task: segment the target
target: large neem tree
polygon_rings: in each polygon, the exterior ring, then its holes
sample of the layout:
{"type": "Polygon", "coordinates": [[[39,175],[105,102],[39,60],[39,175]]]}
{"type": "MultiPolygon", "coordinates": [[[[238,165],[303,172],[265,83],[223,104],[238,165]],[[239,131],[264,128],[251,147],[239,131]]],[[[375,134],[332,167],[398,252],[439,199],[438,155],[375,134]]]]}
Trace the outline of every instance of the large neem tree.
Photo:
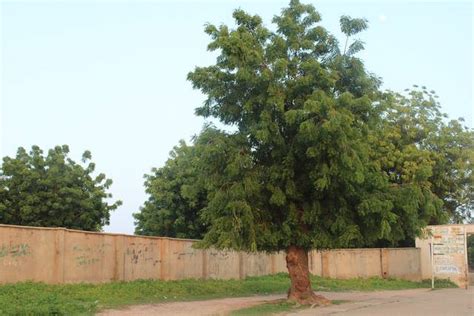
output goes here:
{"type": "Polygon", "coordinates": [[[201,161],[208,192],[208,204],[201,212],[201,216],[210,226],[200,246],[251,251],[285,251],[291,283],[288,298],[303,303],[328,303],[325,299],[314,294],[311,288],[308,266],[308,250],[317,249],[371,245],[381,239],[396,240],[400,219],[410,224],[410,234],[414,234],[433,217],[439,215],[442,203],[430,190],[426,168],[399,182],[391,181],[390,176],[373,157],[375,131],[383,118],[381,96],[378,90],[379,80],[366,72],[361,61],[353,55],[363,48],[361,41],[353,41],[351,37],[367,27],[364,20],[341,17],[341,26],[348,39],[342,50],[334,37],[319,25],[320,17],[312,6],[293,1],[274,20],[276,31],[264,27],[261,18],[236,9],[234,13],[236,27],[207,25],[206,30],[212,40],[207,48],[220,53],[215,64],[208,67],[197,67],[187,78],[207,96],[205,103],[195,111],[198,115],[216,118],[237,131],[229,132],[207,129],[198,138],[203,148],[201,161]]]}
{"type": "Polygon", "coordinates": [[[38,146],[33,146],[30,153],[20,146],[15,157],[3,157],[3,163],[0,167],[0,224],[52,227],[61,227],[93,231],[99,231],[105,225],[109,224],[110,212],[116,209],[121,203],[120,201],[110,202],[111,194],[106,191],[112,184],[112,180],[106,178],[105,174],[101,173],[95,174],[95,165],[91,160],[91,155],[90,151],[85,151],[82,157],[83,164],[77,163],[69,157],[69,148],[66,144],[49,150],[46,155],[38,146]]]}

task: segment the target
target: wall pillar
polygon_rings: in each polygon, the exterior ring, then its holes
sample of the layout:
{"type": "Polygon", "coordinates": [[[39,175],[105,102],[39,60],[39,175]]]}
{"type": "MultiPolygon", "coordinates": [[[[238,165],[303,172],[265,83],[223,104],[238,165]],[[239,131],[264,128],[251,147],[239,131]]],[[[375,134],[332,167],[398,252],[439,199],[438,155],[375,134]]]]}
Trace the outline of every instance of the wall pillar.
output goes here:
{"type": "Polygon", "coordinates": [[[330,268],[329,266],[330,262],[329,258],[330,254],[329,251],[321,251],[321,276],[324,277],[330,277],[330,268]]]}
{"type": "Polygon", "coordinates": [[[160,257],[161,261],[160,278],[162,280],[169,280],[170,276],[169,275],[169,263],[170,265],[169,258],[169,239],[165,238],[162,238],[160,242],[160,257]]]}
{"type": "Polygon", "coordinates": [[[271,256],[271,274],[275,274],[276,272],[276,255],[274,254],[269,255],[271,256]]]}
{"type": "Polygon", "coordinates": [[[389,276],[389,268],[388,253],[388,249],[380,248],[380,259],[381,273],[381,277],[384,278],[388,278],[389,276]]]}
{"type": "Polygon", "coordinates": [[[125,243],[125,236],[115,236],[114,241],[115,250],[114,253],[115,258],[114,262],[113,271],[114,269],[113,280],[116,281],[125,281],[125,251],[124,247],[125,243]]]}
{"type": "Polygon", "coordinates": [[[65,267],[64,261],[65,249],[65,229],[57,229],[55,232],[55,246],[54,244],[55,249],[54,254],[55,254],[54,261],[54,283],[61,284],[65,282],[65,275],[64,271],[65,267]]]}
{"type": "Polygon", "coordinates": [[[245,278],[244,263],[243,256],[243,252],[238,252],[238,257],[239,263],[238,268],[239,266],[239,279],[243,279],[245,278]]]}
{"type": "Polygon", "coordinates": [[[202,257],[202,278],[204,279],[208,279],[208,251],[204,249],[202,251],[201,249],[202,257]]]}

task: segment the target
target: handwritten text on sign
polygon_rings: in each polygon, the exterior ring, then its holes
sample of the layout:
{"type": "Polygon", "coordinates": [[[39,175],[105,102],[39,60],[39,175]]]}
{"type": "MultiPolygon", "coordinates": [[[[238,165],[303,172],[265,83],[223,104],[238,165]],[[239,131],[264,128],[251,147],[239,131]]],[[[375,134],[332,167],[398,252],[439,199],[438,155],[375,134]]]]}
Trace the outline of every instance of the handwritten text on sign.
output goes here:
{"type": "Polygon", "coordinates": [[[462,274],[462,267],[456,263],[462,262],[465,251],[465,237],[463,228],[459,227],[441,227],[433,229],[433,268],[435,274],[462,274]]]}

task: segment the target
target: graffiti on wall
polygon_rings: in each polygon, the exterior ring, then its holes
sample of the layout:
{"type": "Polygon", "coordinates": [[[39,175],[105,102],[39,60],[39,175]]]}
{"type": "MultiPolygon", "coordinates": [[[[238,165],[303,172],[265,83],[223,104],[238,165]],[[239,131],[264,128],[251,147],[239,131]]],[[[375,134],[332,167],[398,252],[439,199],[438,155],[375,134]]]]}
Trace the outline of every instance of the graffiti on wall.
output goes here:
{"type": "Polygon", "coordinates": [[[146,243],[139,242],[137,243],[133,242],[128,245],[125,251],[125,255],[132,264],[140,264],[138,263],[150,264],[154,266],[161,262],[158,252],[159,248],[156,242],[150,241],[152,242],[144,242],[146,243]]]}
{"type": "Polygon", "coordinates": [[[100,262],[106,253],[107,249],[111,247],[111,243],[101,243],[101,244],[93,246],[74,245],[72,249],[75,255],[74,258],[77,266],[88,266],[100,262]]]}
{"type": "Polygon", "coordinates": [[[180,251],[177,251],[173,252],[173,255],[177,257],[175,258],[178,260],[184,260],[188,258],[192,258],[192,257],[196,256],[196,251],[192,249],[188,250],[180,251]]]}
{"type": "Polygon", "coordinates": [[[221,276],[232,277],[239,278],[239,273],[240,260],[238,252],[233,251],[220,251],[213,249],[209,249],[207,252],[208,256],[207,269],[209,277],[214,278],[212,277],[221,276]]]}
{"type": "Polygon", "coordinates": [[[224,251],[210,250],[208,253],[211,258],[212,256],[215,260],[224,261],[228,260],[231,256],[232,255],[236,255],[232,252],[228,251],[224,251]]]}
{"type": "Polygon", "coordinates": [[[25,243],[21,243],[17,244],[0,244],[0,260],[3,266],[16,266],[20,264],[22,258],[26,257],[31,255],[31,250],[29,245],[25,243]]]}

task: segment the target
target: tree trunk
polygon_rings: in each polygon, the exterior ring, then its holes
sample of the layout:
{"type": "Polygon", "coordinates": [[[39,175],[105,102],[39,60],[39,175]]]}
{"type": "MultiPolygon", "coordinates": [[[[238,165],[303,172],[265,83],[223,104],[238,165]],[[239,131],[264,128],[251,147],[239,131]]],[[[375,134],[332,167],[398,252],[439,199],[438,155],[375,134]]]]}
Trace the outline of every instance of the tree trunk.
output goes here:
{"type": "Polygon", "coordinates": [[[288,293],[288,299],[302,304],[329,305],[330,301],[323,297],[314,293],[311,287],[310,277],[308,263],[308,252],[302,248],[295,246],[290,246],[287,250],[286,260],[290,278],[291,280],[291,286],[288,293]]]}

